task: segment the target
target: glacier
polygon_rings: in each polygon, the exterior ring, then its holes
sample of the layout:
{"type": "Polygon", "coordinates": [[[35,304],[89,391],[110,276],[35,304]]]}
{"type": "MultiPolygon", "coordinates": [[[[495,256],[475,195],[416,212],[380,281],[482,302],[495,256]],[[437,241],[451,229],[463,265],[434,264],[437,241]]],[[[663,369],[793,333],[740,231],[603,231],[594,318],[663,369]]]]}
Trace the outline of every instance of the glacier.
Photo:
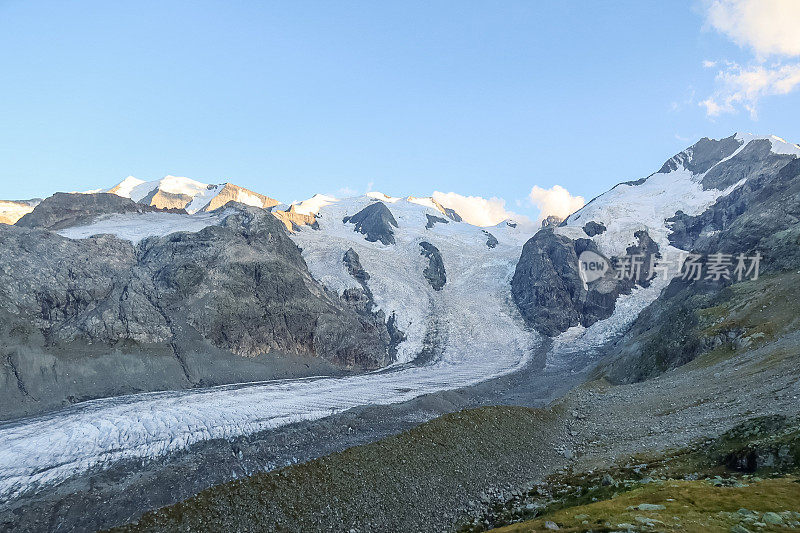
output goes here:
{"type": "MultiPolygon", "coordinates": [[[[398,347],[396,363],[382,370],[357,376],[304,378],[142,394],[87,401],[46,415],[0,423],[0,498],[11,498],[88,470],[102,469],[122,459],[158,457],[208,439],[237,437],[304,420],[315,420],[362,405],[383,405],[404,402],[424,394],[470,386],[523,368],[546,340],[525,326],[510,296],[509,285],[523,245],[532,233],[509,221],[485,228],[451,220],[426,229],[426,214],[444,218],[436,203],[427,198],[400,198],[374,193],[344,200],[322,195],[297,205],[299,211],[316,215],[320,228],[302,227],[292,235],[314,277],[337,293],[360,286],[348,272],[342,260],[344,252],[353,247],[370,277],[368,284],[378,308],[394,319],[407,338],[398,347]],[[393,246],[368,241],[343,220],[375,200],[385,202],[398,222],[393,246]],[[421,273],[426,265],[418,244],[424,240],[441,250],[448,280],[441,291],[434,291],[421,273]],[[433,347],[434,357],[421,361],[416,359],[423,349],[433,347]],[[493,249],[487,246],[487,231],[499,241],[493,249]]],[[[665,220],[679,209],[691,214],[699,212],[741,183],[724,190],[703,190],[697,177],[683,168],[655,175],[638,185],[620,184],[568,218],[556,231],[572,238],[586,238],[582,225],[591,219],[605,224],[608,230],[595,238],[604,254],[615,255],[634,242],[633,231],[645,228],[664,251],[670,251],[665,220]]],[[[548,368],[569,370],[615,336],[623,333],[644,307],[657,298],[670,279],[656,278],[648,288],[638,288],[620,298],[612,316],[587,328],[574,327],[554,339],[545,361],[548,368]]],[[[163,235],[176,231],[196,231],[224,219],[224,211],[191,215],[156,213],[105,217],[89,225],[60,231],[68,238],[84,238],[97,233],[112,233],[135,242],[151,235],[163,235]]],[[[800,148],[774,137],[762,138],[743,134],[737,137],[744,146],[754,139],[769,139],[776,153],[800,154],[800,148]]],[[[203,203],[215,190],[191,184],[203,203]]],[[[142,185],[138,180],[127,180],[125,194],[142,185]]]]}

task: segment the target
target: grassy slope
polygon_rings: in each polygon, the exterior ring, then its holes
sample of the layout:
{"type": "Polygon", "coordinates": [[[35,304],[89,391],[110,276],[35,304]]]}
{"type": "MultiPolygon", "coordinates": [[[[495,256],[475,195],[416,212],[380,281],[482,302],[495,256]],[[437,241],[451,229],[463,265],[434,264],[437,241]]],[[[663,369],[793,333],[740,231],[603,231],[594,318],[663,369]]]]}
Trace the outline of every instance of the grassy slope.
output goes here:
{"type": "MultiPolygon", "coordinates": [[[[636,456],[625,465],[598,472],[562,473],[551,476],[524,501],[536,502],[535,519],[519,522],[512,509],[523,507],[507,502],[494,508],[494,524],[518,522],[492,531],[513,532],[547,531],[546,522],[553,522],[565,531],[595,531],[626,530],[629,523],[636,530],[681,531],[727,531],[736,524],[751,528],[768,512],[781,513],[787,528],[767,528],[762,531],[800,529],[800,426],[800,421],[774,414],[745,421],[715,439],[656,457],[636,456]],[[663,505],[664,510],[641,510],[636,508],[641,503],[663,505]],[[742,508],[753,513],[737,513],[742,508]],[[610,475],[605,485],[601,480],[610,475]],[[647,520],[657,520],[648,525],[647,520]]],[[[484,531],[482,527],[463,527],[462,531],[484,531]]]]}
{"type": "MultiPolygon", "coordinates": [[[[704,480],[673,480],[645,485],[610,499],[564,509],[546,514],[537,519],[492,530],[498,533],[515,533],[549,531],[545,526],[547,520],[557,524],[562,531],[603,531],[632,529],[625,524],[644,530],[696,532],[729,531],[732,526],[753,527],[745,518],[752,515],[752,522],[757,522],[765,512],[781,513],[785,523],[796,522],[800,515],[794,515],[800,508],[800,478],[789,476],[752,482],[738,486],[716,486],[704,480]],[[664,505],[664,510],[636,510],[641,503],[664,505]],[[740,509],[754,511],[753,515],[736,512],[740,509]],[[652,525],[647,525],[648,519],[652,525]]],[[[800,529],[776,526],[768,526],[758,529],[762,531],[796,531],[800,529]]]]}
{"type": "Polygon", "coordinates": [[[800,302],[800,272],[791,271],[763,276],[757,280],[734,284],[723,291],[716,300],[715,305],[697,310],[701,325],[694,334],[703,339],[716,338],[720,339],[727,338],[729,334],[735,335],[735,342],[726,341],[689,364],[708,366],[722,359],[729,357],[739,348],[743,346],[749,348],[767,344],[784,333],[797,330],[800,323],[800,313],[798,309],[800,302]]]}

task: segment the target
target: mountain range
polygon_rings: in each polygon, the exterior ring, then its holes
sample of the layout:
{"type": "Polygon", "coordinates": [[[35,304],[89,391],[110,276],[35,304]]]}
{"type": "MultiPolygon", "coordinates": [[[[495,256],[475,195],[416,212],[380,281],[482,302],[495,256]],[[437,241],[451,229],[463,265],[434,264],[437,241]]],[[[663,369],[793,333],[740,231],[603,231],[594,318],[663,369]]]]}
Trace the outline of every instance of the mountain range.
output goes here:
{"type": "Polygon", "coordinates": [[[456,208],[429,197],[393,197],[375,192],[347,199],[321,195],[290,205],[232,184],[209,185],[173,176],[147,182],[129,177],[111,188],[83,193],[57,193],[43,200],[0,202],[0,358],[0,418],[16,420],[0,432],[0,496],[9,497],[127,459],[153,458],[209,440],[250,434],[300,420],[315,420],[359,406],[397,404],[425,395],[469,387],[531,367],[581,372],[613,384],[640,382],[680,367],[716,346],[755,347],[769,341],[768,334],[738,325],[708,324],[693,310],[712,306],[736,285],[736,257],[747,261],[748,280],[800,269],[800,147],[776,137],[737,134],[718,140],[705,138],[667,160],[650,176],[618,184],[563,220],[550,218],[538,228],[510,219],[486,228],[469,224],[456,208]],[[588,280],[580,259],[588,253],[614,267],[588,280]],[[704,260],[702,276],[686,276],[689,256],[704,260]],[[725,261],[721,274],[713,276],[708,262],[725,261]],[[637,258],[636,276],[619,269],[637,258]],[[81,432],[89,416],[100,432],[81,432]]]}

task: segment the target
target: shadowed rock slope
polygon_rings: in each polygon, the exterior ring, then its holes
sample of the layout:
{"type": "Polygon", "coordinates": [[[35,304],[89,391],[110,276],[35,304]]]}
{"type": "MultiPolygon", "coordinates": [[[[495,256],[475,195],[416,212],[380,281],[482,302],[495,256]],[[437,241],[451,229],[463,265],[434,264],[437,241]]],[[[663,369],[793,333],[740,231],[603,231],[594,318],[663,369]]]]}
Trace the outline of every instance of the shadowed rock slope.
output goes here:
{"type": "Polygon", "coordinates": [[[398,227],[398,224],[388,207],[382,201],[377,201],[364,208],[353,216],[347,217],[342,221],[345,223],[351,223],[355,225],[354,230],[365,235],[367,241],[374,242],[380,242],[386,245],[395,243],[393,228],[398,227]]]}
{"type": "MultiPolygon", "coordinates": [[[[511,282],[511,295],[527,324],[545,335],[554,336],[574,326],[588,326],[612,315],[618,295],[629,293],[635,284],[647,285],[647,270],[643,269],[641,279],[616,279],[613,269],[608,269],[603,277],[585,285],[579,274],[578,256],[586,250],[599,253],[597,246],[592,240],[583,238],[574,240],[554,232],[552,225],[541,229],[524,245],[511,282]]],[[[644,230],[633,235],[639,243],[626,249],[629,254],[642,254],[644,265],[649,265],[650,256],[658,253],[658,247],[644,230]]]]}
{"type": "MultiPolygon", "coordinates": [[[[382,317],[352,306],[326,290],[312,278],[297,246],[290,240],[282,223],[264,210],[238,205],[238,213],[229,216],[218,226],[210,226],[196,233],[181,232],[146,239],[137,245],[106,235],[73,241],[43,229],[0,225],[0,334],[5,387],[0,417],[94,397],[132,391],[110,391],[105,383],[114,383],[116,374],[129,374],[133,383],[141,379],[135,390],[153,390],[268,377],[269,373],[253,373],[253,360],[268,354],[293,354],[321,359],[343,368],[370,369],[388,365],[390,336],[382,317]],[[207,364],[217,360],[219,375],[207,364]],[[75,381],[74,388],[54,384],[75,381]],[[188,359],[195,360],[201,371],[189,364],[188,359]],[[235,372],[239,360],[245,372],[235,372]]],[[[49,226],[60,224],[60,216],[48,211],[29,220],[49,226]]],[[[125,207],[143,207],[112,195],[98,195],[104,203],[110,196],[125,207]]]]}
{"type": "Polygon", "coordinates": [[[88,224],[100,215],[165,211],[180,213],[185,213],[184,209],[162,209],[148,205],[136,203],[129,199],[109,193],[83,194],[66,193],[56,193],[37,205],[35,209],[18,220],[15,225],[24,228],[37,228],[51,230],[57,230],[76,225],[88,224]]]}
{"type": "Polygon", "coordinates": [[[735,279],[714,281],[674,279],[658,299],[641,313],[626,336],[608,348],[608,355],[598,372],[614,382],[628,382],[644,380],[693,360],[700,354],[727,347],[732,350],[793,327],[797,313],[789,300],[796,299],[797,270],[800,265],[800,160],[784,158],[782,166],[759,172],[729,195],[721,198],[702,214],[694,217],[679,213],[674,218],[670,240],[678,246],[700,254],[724,253],[732,255],[731,261],[735,266],[737,253],[751,257],[758,253],[762,255],[759,280],[737,283],[735,279]],[[771,322],[756,329],[747,326],[752,316],[771,317],[771,322]]]}

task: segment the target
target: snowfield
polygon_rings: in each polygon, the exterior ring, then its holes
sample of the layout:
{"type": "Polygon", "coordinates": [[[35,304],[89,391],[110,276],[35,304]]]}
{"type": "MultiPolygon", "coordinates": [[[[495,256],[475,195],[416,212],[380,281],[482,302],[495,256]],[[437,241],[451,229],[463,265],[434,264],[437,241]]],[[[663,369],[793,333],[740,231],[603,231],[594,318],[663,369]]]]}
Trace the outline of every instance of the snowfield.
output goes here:
{"type": "Polygon", "coordinates": [[[749,134],[737,134],[736,139],[742,143],[737,150],[702,174],[694,174],[681,166],[676,170],[666,173],[656,173],[646,178],[644,182],[638,185],[621,183],[591,201],[566,219],[565,225],[557,228],[556,232],[573,239],[588,237],[582,227],[590,221],[603,223],[608,230],[593,238],[602,253],[609,257],[625,255],[627,247],[636,244],[634,233],[639,230],[647,230],[650,236],[659,246],[663,255],[671,257],[681,252],[670,245],[668,238],[670,229],[665,220],[681,210],[688,215],[697,215],[703,212],[719,198],[727,195],[743,184],[742,180],[724,190],[703,190],[702,181],[705,175],[721,163],[735,157],[753,140],[770,140],[773,153],[800,156],[800,147],[775,136],[756,136],[749,134]]]}
{"type": "Polygon", "coordinates": [[[204,213],[193,215],[186,215],[160,212],[117,214],[103,216],[86,225],[75,226],[56,231],[59,235],[72,239],[82,239],[101,234],[112,234],[121,239],[128,240],[135,244],[150,236],[163,236],[177,232],[197,232],[211,225],[217,225],[232,212],[224,209],[222,212],[204,213]]]}

